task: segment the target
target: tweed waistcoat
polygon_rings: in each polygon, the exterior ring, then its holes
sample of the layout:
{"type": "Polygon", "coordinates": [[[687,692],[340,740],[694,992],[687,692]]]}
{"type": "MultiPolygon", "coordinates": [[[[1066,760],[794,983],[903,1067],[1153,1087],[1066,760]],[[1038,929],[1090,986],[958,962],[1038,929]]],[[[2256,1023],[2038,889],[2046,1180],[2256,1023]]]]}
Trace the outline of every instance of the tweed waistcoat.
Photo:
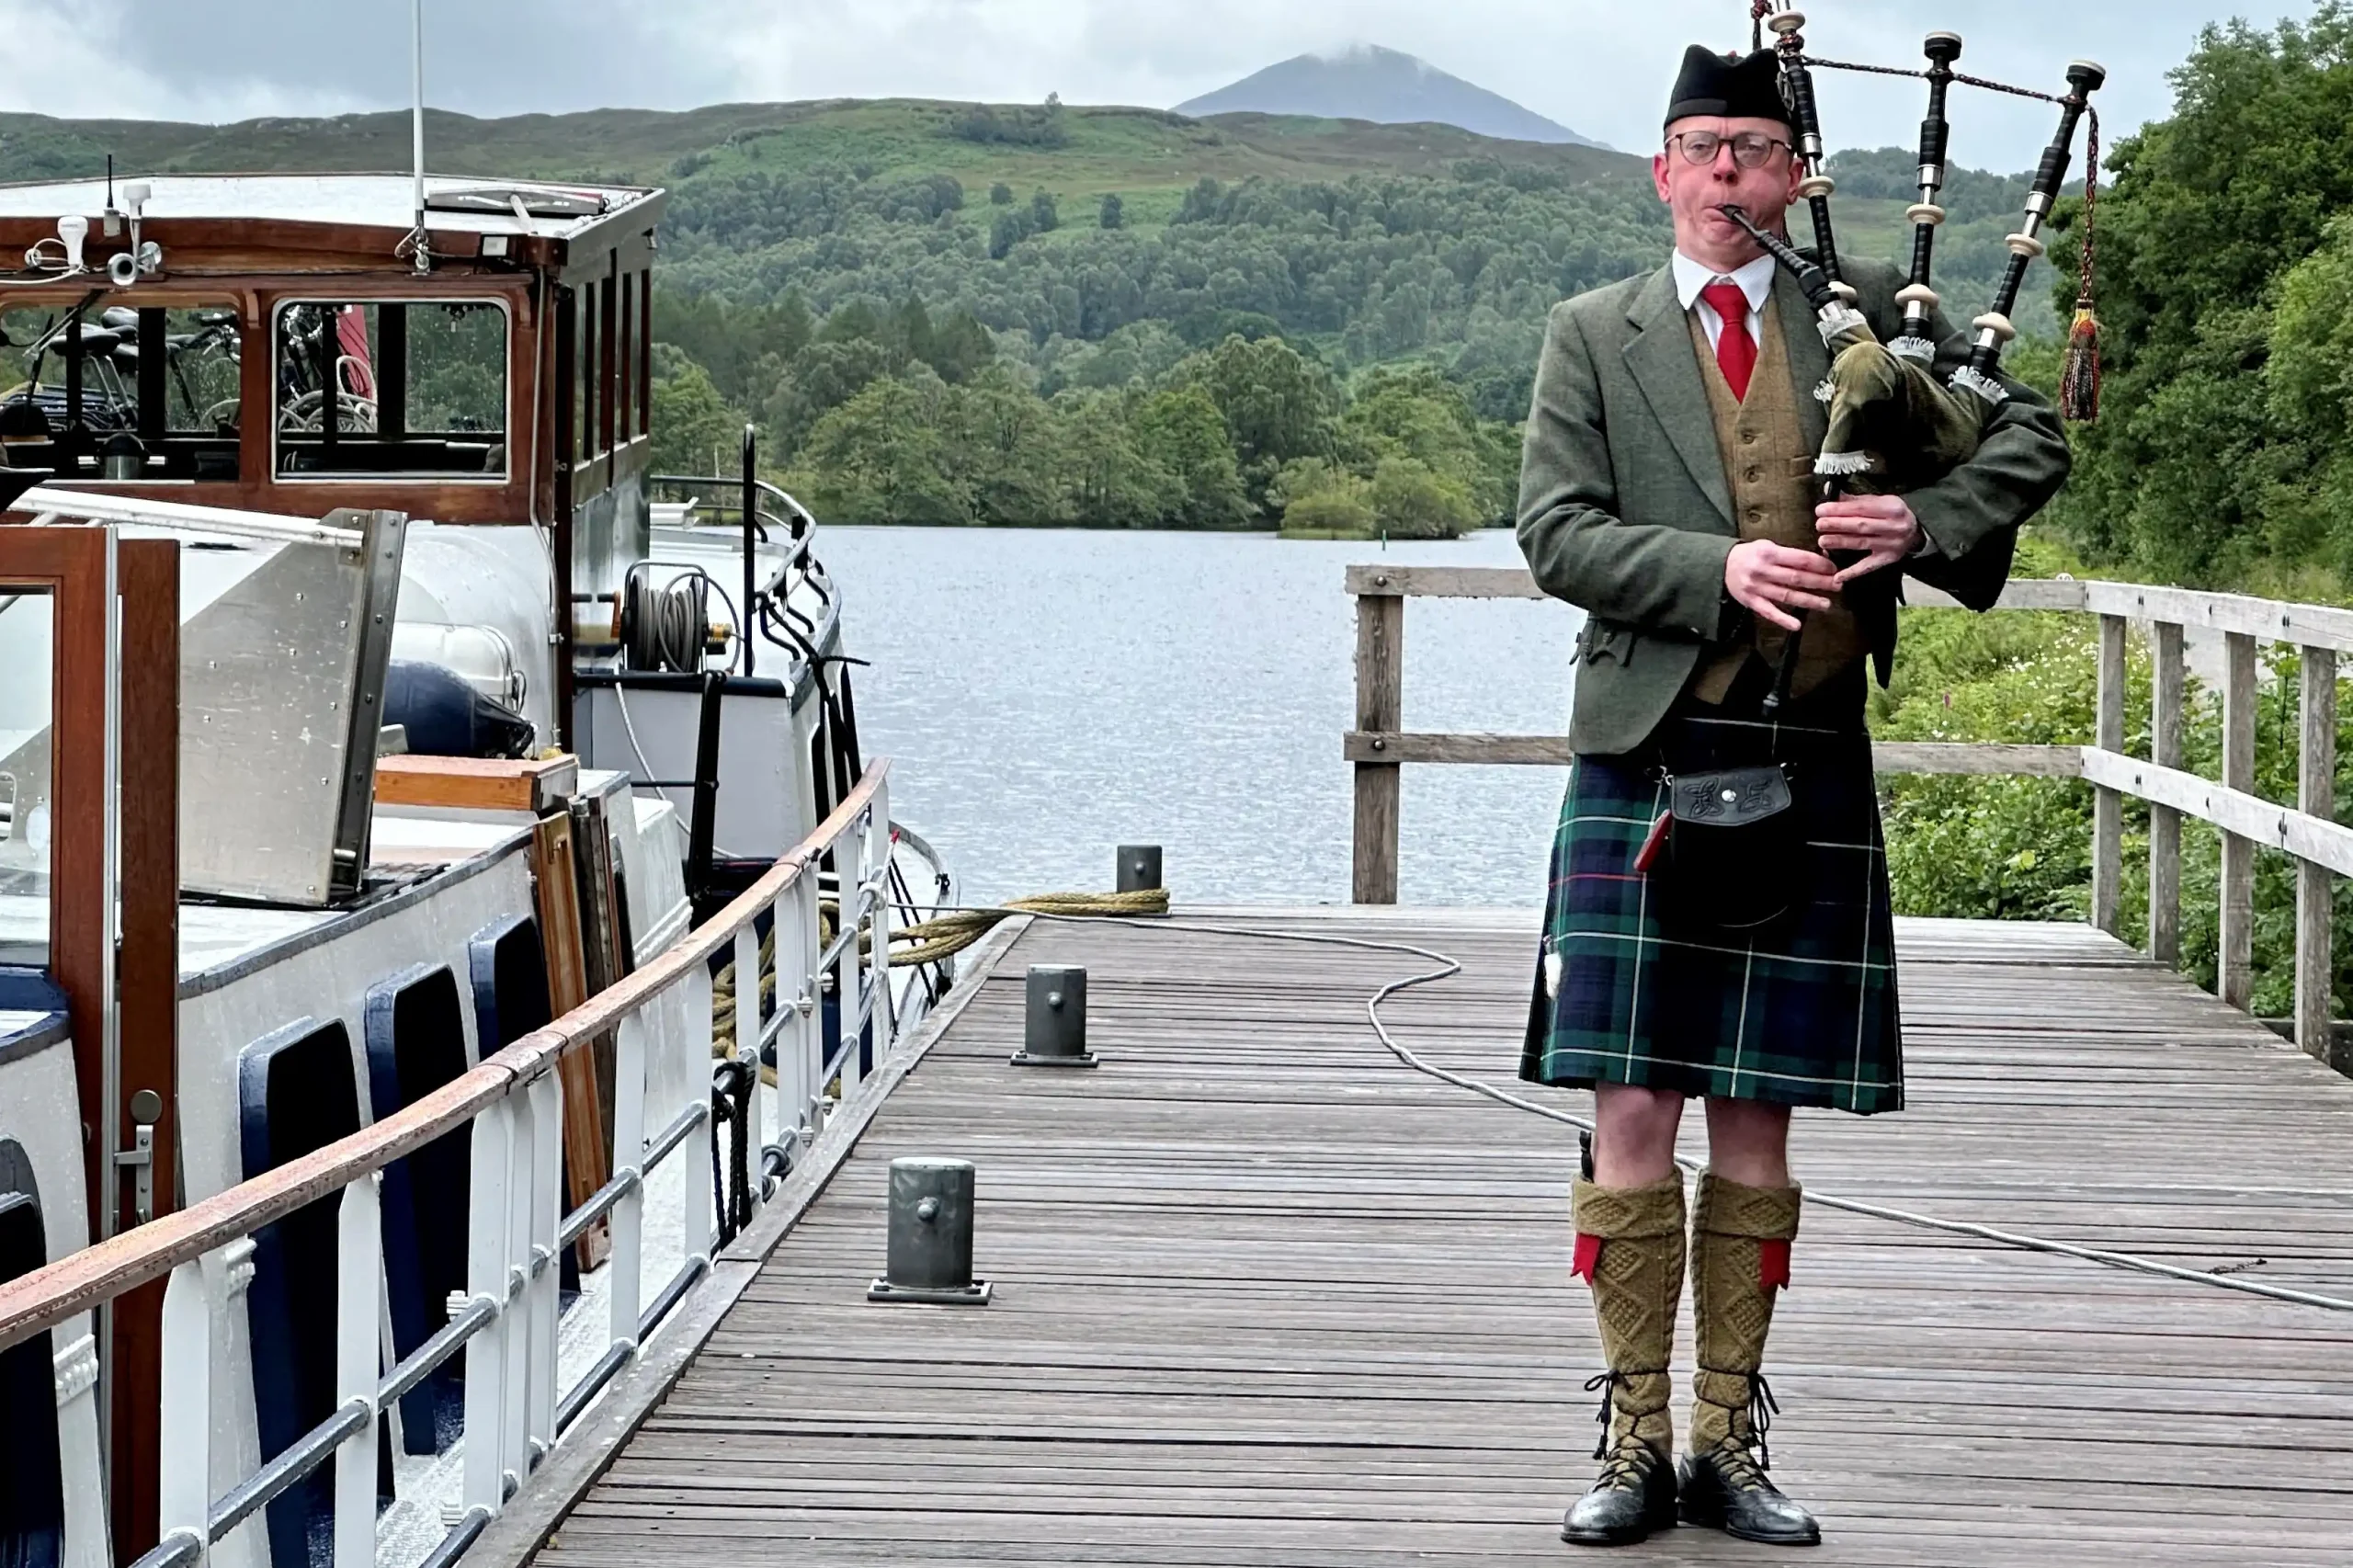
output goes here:
{"type": "MultiPolygon", "coordinates": [[[[1763,312],[1762,339],[1745,400],[1734,395],[1721,369],[1696,312],[1686,312],[1731,494],[1738,534],[1743,542],[1761,539],[1801,550],[1817,548],[1813,509],[1818,491],[1778,311],[1763,312]]],[[[1807,694],[1866,652],[1865,641],[1842,595],[1834,593],[1831,609],[1808,613],[1791,687],[1793,697],[1807,694]]],[[[1751,618],[1751,632],[1738,642],[1712,650],[1696,669],[1688,690],[1703,701],[1720,703],[1752,651],[1778,668],[1788,634],[1780,629],[1751,618]]]]}

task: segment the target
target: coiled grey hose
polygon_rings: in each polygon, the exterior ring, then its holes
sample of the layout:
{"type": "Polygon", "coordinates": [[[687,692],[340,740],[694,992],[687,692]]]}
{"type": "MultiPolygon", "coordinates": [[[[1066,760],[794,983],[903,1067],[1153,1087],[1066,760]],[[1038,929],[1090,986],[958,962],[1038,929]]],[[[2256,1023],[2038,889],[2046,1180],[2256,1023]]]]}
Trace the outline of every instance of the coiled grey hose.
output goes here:
{"type": "MultiPolygon", "coordinates": [[[[1592,1121],[1428,1062],[1392,1037],[1379,1011],[1385,1001],[1405,991],[1449,979],[1462,971],[1460,961],[1441,952],[1409,943],[1335,935],[1194,922],[1038,913],[1030,918],[1077,924],[1109,924],[1326,946],[1410,956],[1428,960],[1437,968],[1382,984],[1365,1003],[1368,1021],[1383,1046],[1407,1068],[1496,1102],[1592,1133],[1592,1121]]],[[[1805,1202],[1882,1221],[1978,1239],[2008,1247],[2068,1257],[2125,1270],[2209,1286],[2325,1310],[2353,1312],[2353,1301],[2274,1285],[2233,1275],[2211,1274],[2123,1252],[2091,1247],[1863,1201],[1807,1187],[1805,1202]]],[[[1698,1171],[1699,1163],[1677,1154],[1675,1161],[1682,1169],[1698,1171]]]]}

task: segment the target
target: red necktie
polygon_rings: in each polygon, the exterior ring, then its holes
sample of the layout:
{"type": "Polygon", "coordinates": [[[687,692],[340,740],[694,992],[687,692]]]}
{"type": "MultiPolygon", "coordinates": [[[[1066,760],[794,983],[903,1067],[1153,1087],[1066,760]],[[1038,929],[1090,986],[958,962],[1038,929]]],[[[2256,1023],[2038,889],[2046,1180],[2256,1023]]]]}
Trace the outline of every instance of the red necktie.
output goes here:
{"type": "Polygon", "coordinates": [[[1699,296],[1717,314],[1722,324],[1716,348],[1718,364],[1735,397],[1744,400],[1757,357],[1757,348],[1745,322],[1750,308],[1745,294],[1736,283],[1718,280],[1702,288],[1699,296]]]}

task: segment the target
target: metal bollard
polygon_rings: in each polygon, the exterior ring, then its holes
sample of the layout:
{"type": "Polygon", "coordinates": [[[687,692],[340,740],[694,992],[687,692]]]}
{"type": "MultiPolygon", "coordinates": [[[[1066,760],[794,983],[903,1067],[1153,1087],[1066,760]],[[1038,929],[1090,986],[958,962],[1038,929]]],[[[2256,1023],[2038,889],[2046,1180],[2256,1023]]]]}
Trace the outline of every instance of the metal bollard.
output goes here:
{"type": "Polygon", "coordinates": [[[886,1274],[870,1284],[867,1299],[876,1302],[986,1305],[991,1296],[991,1284],[972,1278],[975,1167],[970,1161],[950,1158],[903,1157],[891,1162],[886,1274]]]}
{"type": "Polygon", "coordinates": [[[1118,848],[1115,887],[1118,892],[1123,892],[1161,889],[1163,885],[1163,857],[1161,846],[1153,845],[1125,845],[1118,848]]]}
{"type": "Polygon", "coordinates": [[[1010,1058],[1014,1065],[1093,1068],[1099,1059],[1086,1048],[1086,970],[1079,966],[1040,964],[1028,970],[1024,1046],[1010,1058]]]}

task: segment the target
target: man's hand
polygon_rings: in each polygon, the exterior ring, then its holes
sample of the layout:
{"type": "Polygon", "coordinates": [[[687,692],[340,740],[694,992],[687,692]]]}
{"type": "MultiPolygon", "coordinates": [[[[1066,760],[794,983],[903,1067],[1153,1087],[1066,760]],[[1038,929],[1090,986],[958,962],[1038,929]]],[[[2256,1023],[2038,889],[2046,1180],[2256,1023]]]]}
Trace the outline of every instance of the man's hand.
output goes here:
{"type": "Polygon", "coordinates": [[[1724,572],[1726,590],[1733,599],[1763,621],[1788,631],[1797,631],[1801,623],[1789,610],[1822,610],[1831,608],[1830,592],[1837,578],[1836,567],[1821,553],[1786,547],[1762,539],[1736,544],[1727,555],[1724,572]]]}
{"type": "Polygon", "coordinates": [[[1816,506],[1817,539],[1824,551],[1861,552],[1865,558],[1838,571],[1835,582],[1841,586],[1855,579],[1904,560],[1919,547],[1924,535],[1913,512],[1904,497],[1893,495],[1853,495],[1824,502],[1816,506]]]}

